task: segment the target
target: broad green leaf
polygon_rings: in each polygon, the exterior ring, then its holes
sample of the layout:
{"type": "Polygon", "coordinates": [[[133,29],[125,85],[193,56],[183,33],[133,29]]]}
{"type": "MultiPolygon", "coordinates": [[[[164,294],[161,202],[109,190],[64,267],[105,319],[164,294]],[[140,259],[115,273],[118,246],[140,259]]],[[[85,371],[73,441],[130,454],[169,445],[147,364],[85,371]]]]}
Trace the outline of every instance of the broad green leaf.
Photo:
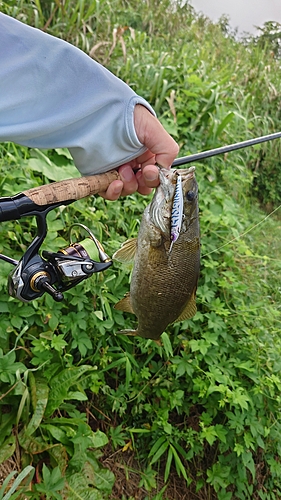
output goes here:
{"type": "Polygon", "coordinates": [[[83,393],[80,391],[70,391],[68,395],[67,399],[71,399],[79,401],[87,401],[88,399],[88,398],[85,393],[83,393]]]}
{"type": "Polygon", "coordinates": [[[165,441],[158,449],[154,456],[153,457],[150,462],[150,465],[153,465],[153,463],[157,462],[162,455],[164,454],[167,449],[169,445],[169,442],[167,441],[165,441]]]}
{"type": "MultiPolygon", "coordinates": [[[[1,417],[2,423],[0,427],[0,450],[1,450],[6,438],[8,439],[12,437],[13,440],[12,430],[16,418],[17,412],[16,414],[16,409],[13,409],[10,413],[6,415],[1,417]]],[[[0,458],[0,462],[1,464],[1,460],[0,458]]]]}
{"type": "Polygon", "coordinates": [[[61,474],[59,467],[57,467],[51,470],[44,464],[43,463],[42,475],[43,473],[44,486],[46,489],[48,494],[52,492],[58,491],[62,489],[64,487],[64,483],[65,481],[61,474]]]}
{"type": "Polygon", "coordinates": [[[99,430],[95,431],[97,432],[93,432],[92,436],[93,446],[95,448],[99,448],[106,445],[108,442],[108,438],[106,434],[99,430]]]}
{"type": "Polygon", "coordinates": [[[47,451],[52,458],[57,464],[60,469],[63,475],[68,465],[69,459],[66,449],[62,444],[57,444],[47,451]]]}
{"type": "Polygon", "coordinates": [[[210,426],[204,428],[201,433],[201,437],[204,439],[212,446],[213,444],[216,440],[218,436],[217,435],[216,430],[214,426],[210,426]]]}
{"type": "Polygon", "coordinates": [[[49,389],[48,385],[45,379],[38,376],[35,379],[35,386],[36,396],[35,394],[36,402],[36,406],[34,412],[30,421],[26,429],[26,435],[32,435],[39,426],[43,418],[48,401],[49,389]]]}
{"type": "MultiPolygon", "coordinates": [[[[163,436],[159,437],[152,447],[150,451],[148,456],[154,456],[156,451],[158,450],[165,441],[167,441],[167,440],[166,436],[163,436]]],[[[146,430],[146,432],[150,432],[148,431],[146,430]]],[[[133,431],[136,432],[136,430],[133,431]]]]}
{"type": "Polygon", "coordinates": [[[97,318],[101,321],[103,321],[103,312],[98,310],[97,310],[95,311],[94,312],[95,316],[97,316],[97,318]]]}
{"type": "Polygon", "coordinates": [[[35,438],[26,434],[24,429],[18,434],[19,442],[20,446],[29,453],[32,454],[38,454],[48,450],[54,446],[52,443],[46,442],[39,438],[35,438]]]}
{"type": "Polygon", "coordinates": [[[71,389],[76,383],[80,378],[88,372],[94,370],[92,366],[82,365],[77,367],[68,368],[64,370],[54,377],[53,378],[50,384],[50,392],[48,401],[46,409],[46,416],[50,416],[54,411],[60,407],[64,400],[70,399],[70,395],[71,389]]]}
{"type": "Polygon", "coordinates": [[[219,440],[226,444],[227,441],[227,437],[228,431],[226,427],[225,427],[221,424],[216,424],[215,427],[215,431],[219,440]]]}
{"type": "Polygon", "coordinates": [[[42,173],[47,179],[58,182],[70,178],[76,178],[80,176],[77,170],[74,166],[69,164],[67,167],[62,166],[58,167],[46,156],[41,152],[38,151],[38,155],[41,157],[35,158],[30,158],[27,163],[27,167],[32,170],[42,173]]]}
{"type": "Polygon", "coordinates": [[[151,491],[151,490],[156,488],[157,487],[156,476],[157,478],[156,471],[154,471],[149,465],[142,474],[141,472],[141,478],[139,484],[139,488],[144,487],[147,491],[151,491]]]}
{"type": "Polygon", "coordinates": [[[236,443],[233,449],[237,455],[238,457],[242,455],[244,451],[244,446],[239,443],[236,443]]]}
{"type": "Polygon", "coordinates": [[[76,473],[71,475],[68,480],[64,492],[65,497],[68,500],[105,500],[104,493],[95,488],[88,487],[85,483],[85,476],[81,473],[76,473]]]}
{"type": "Polygon", "coordinates": [[[242,461],[245,467],[251,472],[253,480],[255,480],[256,475],[256,471],[255,464],[253,458],[252,453],[247,451],[244,451],[241,456],[242,457],[242,461]]]}
{"type": "Polygon", "coordinates": [[[114,476],[112,472],[99,466],[98,462],[89,458],[88,458],[84,464],[82,471],[80,473],[68,474],[67,481],[67,500],[104,500],[111,491],[115,480],[114,476]]]}
{"type": "Polygon", "coordinates": [[[185,450],[184,450],[180,444],[174,441],[173,444],[173,445],[176,449],[182,456],[184,458],[186,458],[186,454],[187,455],[185,450]]]}
{"type": "Polygon", "coordinates": [[[88,478],[88,483],[100,490],[110,493],[112,489],[115,479],[114,474],[108,469],[100,466],[98,462],[89,457],[83,469],[84,472],[88,478]]]}
{"type": "Polygon", "coordinates": [[[0,464],[9,459],[13,454],[16,448],[16,439],[14,435],[11,435],[11,436],[7,438],[1,446],[0,449],[0,464]]]}
{"type": "Polygon", "coordinates": [[[164,350],[168,359],[173,356],[173,350],[171,342],[169,337],[167,333],[166,332],[163,332],[162,336],[161,334],[161,340],[163,344],[164,350]]]}
{"type": "Polygon", "coordinates": [[[170,445],[174,457],[175,465],[179,475],[182,474],[182,475],[187,482],[189,481],[185,468],[176,450],[173,445],[170,445]]]}
{"type": "Polygon", "coordinates": [[[58,425],[45,424],[44,423],[42,428],[47,430],[55,440],[61,443],[65,444],[69,443],[69,436],[68,438],[65,429],[58,425]]]}
{"type": "Polygon", "coordinates": [[[126,390],[128,390],[130,383],[132,379],[132,368],[130,360],[127,357],[126,359],[126,390]]]}
{"type": "Polygon", "coordinates": [[[216,137],[219,137],[221,133],[232,120],[233,119],[235,115],[234,112],[229,112],[224,118],[218,126],[216,130],[216,137]]]}
{"type": "Polygon", "coordinates": [[[173,458],[173,452],[171,448],[171,446],[169,449],[167,458],[165,467],[164,478],[164,482],[166,483],[170,474],[171,463],[173,458]]]}

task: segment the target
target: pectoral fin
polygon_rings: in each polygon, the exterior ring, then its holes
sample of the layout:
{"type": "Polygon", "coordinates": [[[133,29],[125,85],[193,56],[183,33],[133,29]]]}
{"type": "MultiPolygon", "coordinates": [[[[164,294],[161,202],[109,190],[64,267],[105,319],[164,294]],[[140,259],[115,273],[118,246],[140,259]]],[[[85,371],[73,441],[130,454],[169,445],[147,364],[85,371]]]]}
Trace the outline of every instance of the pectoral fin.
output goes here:
{"type": "Polygon", "coordinates": [[[132,307],[130,297],[130,293],[127,293],[124,298],[119,301],[118,303],[114,305],[114,307],[116,310],[120,310],[124,312],[128,312],[134,314],[135,314],[132,307]]]}
{"type": "Polygon", "coordinates": [[[116,333],[118,334],[122,334],[128,336],[138,336],[138,330],[134,330],[126,329],[125,330],[121,330],[116,333]]]}
{"type": "Polygon", "coordinates": [[[114,254],[112,258],[120,262],[124,263],[128,263],[134,260],[136,252],[137,246],[137,238],[133,238],[126,241],[122,244],[121,248],[117,250],[114,254]]]}
{"type": "Polygon", "coordinates": [[[194,290],[189,301],[180,315],[177,319],[176,321],[183,321],[191,318],[196,314],[197,310],[195,298],[196,289],[194,289],[194,290]]]}

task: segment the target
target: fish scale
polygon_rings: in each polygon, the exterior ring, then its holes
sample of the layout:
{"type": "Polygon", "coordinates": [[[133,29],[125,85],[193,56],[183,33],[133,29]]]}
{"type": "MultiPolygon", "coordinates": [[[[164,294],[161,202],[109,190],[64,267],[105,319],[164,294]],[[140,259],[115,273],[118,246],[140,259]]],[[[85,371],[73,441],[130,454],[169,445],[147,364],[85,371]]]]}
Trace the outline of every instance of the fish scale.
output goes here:
{"type": "Polygon", "coordinates": [[[170,252],[171,216],[177,179],[177,171],[160,169],[160,186],[156,189],[152,202],[144,211],[137,239],[126,242],[114,256],[117,260],[126,261],[134,254],[134,266],[131,280],[130,293],[115,306],[117,309],[134,313],[138,320],[138,326],[136,330],[124,330],[120,333],[135,335],[156,340],[159,338],[168,325],[176,321],[192,317],[196,312],[195,298],[200,264],[200,249],[198,203],[198,188],[194,173],[194,167],[180,171],[183,196],[183,218],[179,235],[170,252]],[[187,195],[193,192],[194,196],[191,201],[187,195]]]}

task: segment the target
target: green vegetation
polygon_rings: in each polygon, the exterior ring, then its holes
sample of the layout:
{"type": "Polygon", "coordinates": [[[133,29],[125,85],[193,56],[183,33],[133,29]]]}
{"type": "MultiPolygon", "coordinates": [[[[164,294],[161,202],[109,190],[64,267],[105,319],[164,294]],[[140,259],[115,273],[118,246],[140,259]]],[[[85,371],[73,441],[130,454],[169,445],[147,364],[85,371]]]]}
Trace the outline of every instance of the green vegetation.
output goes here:
{"type": "MultiPolygon", "coordinates": [[[[280,222],[277,209],[281,201],[280,140],[197,163],[197,176],[200,192],[202,267],[198,293],[198,311],[194,319],[173,325],[163,334],[161,343],[114,335],[117,331],[132,325],[134,318],[114,310],[113,306],[129,288],[128,269],[116,264],[102,275],[98,275],[67,292],[65,303],[55,304],[48,295],[27,305],[8,297],[6,289],[10,265],[1,261],[0,268],[0,407],[0,464],[10,464],[20,475],[8,474],[0,493],[3,500],[20,498],[70,500],[132,499],[273,500],[281,498],[281,379],[280,222]],[[267,216],[275,208],[275,216],[267,216]]],[[[253,38],[238,41],[223,18],[217,25],[194,13],[188,5],[169,1],[85,0],[11,0],[1,3],[2,11],[79,46],[123,79],[154,106],[161,121],[181,146],[180,156],[280,130],[280,26],[265,25],[260,40],[253,38]]],[[[103,243],[107,253],[112,254],[124,240],[136,234],[147,198],[133,195],[117,202],[107,202],[98,197],[77,202],[48,214],[49,230],[44,247],[54,251],[67,246],[68,226],[77,221],[89,226],[103,243]]],[[[36,151],[10,144],[2,144],[0,150],[1,196],[15,194],[15,177],[18,191],[73,175],[73,165],[66,151],[36,151]]],[[[19,222],[5,222],[0,225],[0,252],[19,259],[34,236],[35,222],[27,218],[19,222]]]]}

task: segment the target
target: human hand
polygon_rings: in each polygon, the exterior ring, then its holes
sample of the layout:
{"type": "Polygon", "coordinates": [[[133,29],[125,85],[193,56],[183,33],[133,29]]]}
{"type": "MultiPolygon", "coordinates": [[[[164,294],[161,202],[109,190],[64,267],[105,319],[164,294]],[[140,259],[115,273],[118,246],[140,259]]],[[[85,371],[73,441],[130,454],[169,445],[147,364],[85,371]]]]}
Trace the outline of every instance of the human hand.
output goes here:
{"type": "Polygon", "coordinates": [[[106,192],[99,194],[105,198],[112,201],[116,200],[121,196],[129,195],[137,191],[141,194],[146,195],[150,193],[153,188],[158,186],[159,182],[159,172],[158,167],[154,164],[156,163],[165,168],[169,168],[178,154],[179,148],[177,144],[162,126],[158,119],[151,114],[146,107],[138,104],[135,108],[134,117],[134,122],[136,133],[140,142],[147,147],[147,151],[134,160],[119,167],[118,169],[121,179],[112,182],[106,192]]]}

